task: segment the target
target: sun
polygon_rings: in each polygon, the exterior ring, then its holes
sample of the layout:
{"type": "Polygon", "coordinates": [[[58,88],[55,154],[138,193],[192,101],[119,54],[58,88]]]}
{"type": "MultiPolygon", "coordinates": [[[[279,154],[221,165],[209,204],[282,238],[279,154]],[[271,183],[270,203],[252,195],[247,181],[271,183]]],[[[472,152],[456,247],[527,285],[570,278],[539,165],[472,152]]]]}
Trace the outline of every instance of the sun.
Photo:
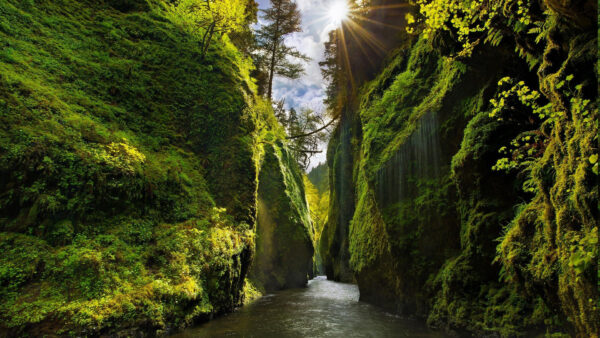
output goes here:
{"type": "Polygon", "coordinates": [[[349,10],[348,3],[343,0],[336,0],[330,7],[328,12],[328,16],[331,22],[332,23],[339,27],[344,20],[348,19],[349,10]]]}

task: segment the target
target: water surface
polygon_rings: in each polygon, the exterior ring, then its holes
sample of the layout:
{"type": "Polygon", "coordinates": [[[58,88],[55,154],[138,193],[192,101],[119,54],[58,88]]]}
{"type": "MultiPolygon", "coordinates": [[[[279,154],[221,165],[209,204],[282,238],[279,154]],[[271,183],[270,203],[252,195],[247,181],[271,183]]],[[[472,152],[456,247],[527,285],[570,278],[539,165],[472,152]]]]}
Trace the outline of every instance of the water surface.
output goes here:
{"type": "Polygon", "coordinates": [[[317,277],[309,282],[306,288],[286,290],[267,295],[233,313],[223,316],[199,326],[188,329],[176,335],[177,338],[198,337],[446,337],[442,333],[428,330],[422,322],[406,319],[390,314],[372,305],[359,301],[359,293],[357,285],[329,281],[324,277],[317,277]]]}

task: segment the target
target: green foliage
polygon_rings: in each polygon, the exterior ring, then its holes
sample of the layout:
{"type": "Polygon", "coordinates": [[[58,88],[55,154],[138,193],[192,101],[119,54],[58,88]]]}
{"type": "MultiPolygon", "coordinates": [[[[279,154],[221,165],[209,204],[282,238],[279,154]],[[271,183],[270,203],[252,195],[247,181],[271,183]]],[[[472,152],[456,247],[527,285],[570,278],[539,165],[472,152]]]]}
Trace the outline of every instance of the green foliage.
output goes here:
{"type": "Polygon", "coordinates": [[[303,176],[303,185],[304,183],[306,197],[309,208],[311,219],[315,233],[315,242],[318,242],[322,230],[324,225],[327,221],[329,201],[329,192],[327,191],[321,195],[316,188],[310,181],[307,176],[303,176]]]}
{"type": "MultiPolygon", "coordinates": [[[[349,260],[363,298],[398,311],[426,315],[430,325],[482,335],[520,336],[544,326],[547,335],[598,335],[598,252],[597,248],[598,206],[597,176],[598,168],[597,74],[586,71],[597,65],[596,17],[582,7],[563,6],[557,1],[417,1],[419,13],[407,17],[410,32],[417,35],[407,48],[390,52],[389,61],[374,80],[362,85],[359,96],[340,103],[347,115],[330,142],[328,161],[332,170],[331,212],[320,242],[325,261],[334,263],[332,276],[349,260]],[[452,156],[451,167],[440,167],[441,181],[412,177],[409,162],[417,162],[433,153],[413,144],[410,150],[420,156],[402,152],[429,113],[440,117],[441,163],[447,163],[452,156]],[[343,224],[348,215],[343,194],[351,194],[349,199],[356,202],[346,240],[343,224]],[[406,179],[382,186],[386,176],[408,172],[406,179]],[[437,228],[435,215],[442,215],[443,226],[437,228]],[[441,255],[429,257],[428,246],[441,255]],[[349,256],[344,250],[345,240],[349,241],[349,256]],[[500,80],[498,74],[510,75],[500,80]],[[456,225],[460,231],[450,232],[456,225]]],[[[597,7],[595,2],[585,1],[588,9],[597,7]]]]}
{"type": "Polygon", "coordinates": [[[214,23],[219,27],[214,28],[216,32],[224,34],[241,30],[246,23],[245,3],[243,1],[235,0],[201,1],[195,0],[179,0],[174,4],[170,4],[167,11],[174,21],[184,29],[190,29],[189,34],[197,34],[196,27],[205,31],[214,23]]]}
{"type": "Polygon", "coordinates": [[[198,40],[201,41],[202,59],[204,59],[205,55],[209,48],[214,35],[217,34],[221,39],[225,34],[241,32],[253,20],[252,13],[247,13],[247,0],[177,0],[179,1],[167,5],[167,12],[169,19],[193,36],[197,36],[198,40]]]}
{"type": "MultiPolygon", "coordinates": [[[[504,77],[498,83],[499,89],[512,85],[509,89],[499,92],[494,99],[490,100],[492,108],[490,116],[499,120],[510,119],[512,114],[521,114],[525,111],[534,116],[536,123],[532,123],[532,128],[536,128],[538,124],[542,124],[547,128],[568,119],[567,111],[548,103],[543,105],[541,95],[538,91],[530,89],[523,80],[517,83],[509,77],[504,77]]],[[[508,171],[517,169],[526,171],[531,168],[534,161],[542,156],[548,142],[548,137],[539,131],[531,130],[520,134],[510,142],[510,148],[504,146],[499,149],[499,153],[510,156],[500,158],[493,167],[494,170],[501,170],[508,171]]],[[[583,126],[587,128],[593,128],[594,113],[591,101],[583,98],[582,85],[577,85],[573,88],[572,82],[575,76],[571,74],[564,79],[556,83],[556,88],[562,91],[570,103],[569,111],[574,114],[583,126]]],[[[530,179],[523,188],[527,192],[535,192],[536,187],[530,179]]],[[[595,165],[594,158],[590,156],[590,164],[595,165]]]]}
{"type": "Polygon", "coordinates": [[[149,5],[147,0],[107,0],[107,4],[118,10],[123,12],[140,11],[144,11],[149,9],[149,5]]]}
{"type": "Polygon", "coordinates": [[[341,109],[342,102],[341,91],[346,80],[344,76],[343,67],[339,59],[342,54],[342,50],[340,46],[340,30],[330,30],[328,40],[324,44],[324,60],[319,62],[319,66],[324,80],[328,82],[328,84],[325,92],[326,96],[324,102],[333,114],[338,114],[341,109]]]}
{"type": "Polygon", "coordinates": [[[311,169],[307,176],[310,181],[316,188],[319,194],[321,195],[329,190],[329,169],[326,163],[321,163],[311,169]]]}
{"type": "Polygon", "coordinates": [[[163,331],[169,326],[176,327],[188,325],[196,318],[227,309],[236,304],[235,294],[227,294],[228,287],[239,282],[235,280],[242,263],[239,258],[253,245],[253,234],[249,231],[239,233],[225,221],[218,220],[220,211],[216,210],[210,220],[191,220],[175,225],[165,224],[155,227],[149,240],[159,244],[153,245],[142,244],[132,245],[113,235],[100,235],[93,237],[78,236],[73,244],[53,250],[43,246],[37,251],[23,250],[45,242],[26,235],[2,233],[1,245],[11,254],[3,258],[2,283],[8,285],[3,293],[2,320],[6,328],[17,328],[23,325],[51,321],[59,333],[94,332],[109,330],[121,330],[139,325],[150,325],[149,329],[163,331]],[[27,282],[34,293],[24,292],[20,286],[27,282]]]}
{"type": "Polygon", "coordinates": [[[300,287],[306,284],[308,276],[312,274],[314,231],[309,212],[302,175],[293,158],[285,146],[280,141],[273,144],[264,145],[264,153],[261,159],[261,168],[259,178],[257,215],[257,234],[256,253],[250,273],[251,280],[266,290],[270,291],[293,287],[300,287]]]}
{"type": "Polygon", "coordinates": [[[304,68],[301,63],[289,61],[292,58],[307,61],[309,58],[300,52],[294,47],[291,47],[286,44],[285,37],[293,33],[301,31],[301,18],[296,2],[289,0],[271,0],[271,5],[268,9],[262,10],[263,14],[261,19],[265,22],[256,32],[256,42],[257,52],[254,56],[259,69],[263,70],[268,76],[266,98],[272,100],[272,92],[273,80],[275,76],[280,76],[292,79],[296,79],[304,72],[304,68]]]}
{"type": "MultiPolygon", "coordinates": [[[[329,200],[329,191],[328,186],[326,191],[320,192],[314,185],[306,174],[303,179],[306,197],[310,213],[310,217],[314,231],[314,237],[313,244],[315,249],[314,260],[314,272],[323,274],[322,258],[319,251],[320,251],[319,245],[322,233],[328,218],[330,201],[329,200]]],[[[325,164],[322,165],[327,168],[325,164]]]]}
{"type": "Polygon", "coordinates": [[[282,131],[258,129],[277,123],[266,103],[254,100],[256,86],[250,78],[252,63],[225,36],[214,42],[201,63],[202,48],[198,36],[181,27],[185,19],[166,11],[163,1],[55,1],[4,1],[0,3],[0,43],[11,48],[0,53],[0,123],[6,127],[0,130],[0,248],[7,254],[0,258],[0,326],[7,335],[131,335],[143,329],[155,334],[182,327],[236,307],[243,301],[243,282],[253,253],[259,141],[282,131]]]}
{"type": "Polygon", "coordinates": [[[325,122],[320,114],[308,108],[303,108],[298,112],[292,107],[288,113],[284,112],[278,118],[282,125],[286,128],[288,136],[287,137],[288,146],[301,169],[306,171],[314,154],[320,152],[319,145],[327,139],[328,134],[326,130],[317,132],[314,132],[322,128],[325,122]]]}
{"type": "Polygon", "coordinates": [[[244,305],[250,304],[251,303],[255,300],[263,296],[263,292],[262,292],[255,286],[251,280],[247,279],[246,279],[244,283],[243,293],[244,305]]]}
{"type": "MultiPolygon", "coordinates": [[[[456,41],[461,44],[462,50],[456,55],[461,56],[470,56],[476,46],[482,42],[488,43],[493,46],[499,46],[506,33],[507,28],[518,34],[527,31],[539,33],[535,28],[542,26],[543,20],[539,19],[535,2],[527,0],[497,0],[491,1],[477,0],[467,1],[417,0],[416,3],[419,7],[419,16],[415,17],[411,14],[407,14],[408,32],[413,34],[419,32],[423,38],[430,38],[442,32],[448,32],[454,36],[456,41]]],[[[518,49],[519,53],[527,54],[524,49],[518,49]]]]}
{"type": "Polygon", "coordinates": [[[568,265],[572,268],[577,276],[581,275],[596,264],[595,260],[598,256],[598,229],[594,228],[591,232],[587,234],[582,238],[575,238],[570,249],[572,253],[570,256],[568,265]]]}
{"type": "MultiPolygon", "coordinates": [[[[525,84],[536,79],[526,75],[523,81],[504,78],[498,83],[498,94],[491,101],[491,116],[500,122],[514,125],[518,132],[513,139],[499,147],[501,155],[493,168],[516,176],[512,181],[521,185],[523,191],[527,193],[526,202],[504,231],[498,250],[497,261],[501,263],[500,275],[510,288],[516,285],[524,290],[523,296],[536,298],[540,294],[557,294],[557,298],[549,299],[543,296],[547,307],[560,308],[578,335],[595,335],[598,330],[598,308],[591,299],[597,298],[597,250],[592,248],[596,243],[598,207],[596,181],[597,125],[591,121],[597,120],[597,75],[580,71],[597,62],[596,37],[584,8],[562,8],[553,0],[544,1],[538,6],[536,2],[502,0],[483,3],[476,1],[452,3],[447,7],[436,1],[419,2],[424,27],[412,26],[413,30],[422,28],[425,35],[438,36],[446,33],[462,45],[460,56],[472,55],[479,40],[501,47],[501,40],[508,37],[515,46],[515,53],[529,64],[530,69],[537,71],[537,82],[531,87],[525,84]],[[560,41],[571,41],[562,46],[560,41]]],[[[545,318],[546,326],[565,325],[552,318],[545,318]]],[[[590,6],[595,7],[595,2],[586,2],[590,6]]]]}

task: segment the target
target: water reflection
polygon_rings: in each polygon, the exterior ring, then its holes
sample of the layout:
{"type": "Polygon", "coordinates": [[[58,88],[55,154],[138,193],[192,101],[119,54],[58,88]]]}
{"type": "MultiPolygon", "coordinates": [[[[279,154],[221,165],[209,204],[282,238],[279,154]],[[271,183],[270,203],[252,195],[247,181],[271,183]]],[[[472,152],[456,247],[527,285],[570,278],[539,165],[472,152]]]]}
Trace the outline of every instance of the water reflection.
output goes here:
{"type": "Polygon", "coordinates": [[[374,306],[358,301],[359,295],[358,287],[354,285],[329,281],[322,277],[318,277],[310,281],[307,288],[287,290],[267,295],[231,314],[221,317],[197,327],[188,329],[174,336],[179,338],[188,337],[445,337],[442,333],[429,331],[421,322],[401,318],[385,312],[374,306]]]}

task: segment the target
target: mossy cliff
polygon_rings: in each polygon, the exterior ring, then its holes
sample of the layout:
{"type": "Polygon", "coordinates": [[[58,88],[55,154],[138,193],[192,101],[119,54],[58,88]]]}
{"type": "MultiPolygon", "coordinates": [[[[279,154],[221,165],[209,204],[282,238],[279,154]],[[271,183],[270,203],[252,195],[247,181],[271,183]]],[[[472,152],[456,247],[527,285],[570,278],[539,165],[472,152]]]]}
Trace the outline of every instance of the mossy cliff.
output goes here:
{"type": "Polygon", "coordinates": [[[324,275],[325,271],[319,245],[325,224],[326,224],[329,212],[329,196],[328,167],[326,163],[321,163],[315,167],[304,177],[304,181],[311,219],[313,224],[315,249],[314,260],[314,273],[320,275],[324,275]]]}
{"type": "Polygon", "coordinates": [[[314,167],[308,172],[307,177],[317,190],[318,194],[323,194],[329,190],[329,182],[328,180],[329,176],[328,171],[328,167],[326,163],[321,163],[314,167]]]}
{"type": "Polygon", "coordinates": [[[250,273],[250,278],[267,291],[304,286],[313,272],[313,244],[314,232],[309,213],[304,187],[303,179],[295,161],[285,147],[279,143],[265,146],[265,152],[259,177],[258,200],[258,215],[256,235],[256,254],[250,273]]]}
{"type": "MultiPolygon", "coordinates": [[[[522,335],[537,330],[583,336],[597,336],[600,331],[598,280],[598,223],[597,159],[598,149],[596,52],[597,28],[585,9],[595,10],[597,4],[587,1],[573,6],[546,0],[530,8],[530,14],[541,27],[524,36],[523,29],[510,26],[491,42],[487,40],[466,53],[451,29],[420,33],[418,26],[412,35],[400,34],[377,75],[344,88],[340,124],[330,140],[328,154],[331,188],[330,215],[319,244],[329,278],[350,280],[355,277],[363,299],[404,314],[427,318],[429,325],[460,333],[522,335]]],[[[349,65],[360,49],[348,47],[349,65]]],[[[503,15],[509,16],[515,8],[505,5],[503,15]]]]}
{"type": "MultiPolygon", "coordinates": [[[[255,97],[256,86],[249,76],[253,62],[236,49],[226,35],[214,40],[204,59],[198,39],[186,31],[165,9],[163,1],[91,1],[9,0],[0,2],[0,245],[0,335],[131,335],[135,330],[155,334],[182,327],[230,310],[244,302],[244,282],[254,251],[259,165],[264,138],[276,139],[277,124],[270,106],[255,97]]],[[[299,175],[296,167],[280,162],[287,175],[299,175]]]]}
{"type": "Polygon", "coordinates": [[[326,223],[323,228],[319,242],[319,251],[324,269],[328,279],[346,282],[354,282],[354,277],[349,265],[348,237],[348,227],[354,210],[355,198],[355,189],[353,175],[354,152],[351,142],[353,133],[357,132],[356,125],[349,121],[344,113],[339,124],[332,134],[327,151],[327,163],[329,167],[329,187],[330,191],[329,200],[329,211],[326,223]]]}

